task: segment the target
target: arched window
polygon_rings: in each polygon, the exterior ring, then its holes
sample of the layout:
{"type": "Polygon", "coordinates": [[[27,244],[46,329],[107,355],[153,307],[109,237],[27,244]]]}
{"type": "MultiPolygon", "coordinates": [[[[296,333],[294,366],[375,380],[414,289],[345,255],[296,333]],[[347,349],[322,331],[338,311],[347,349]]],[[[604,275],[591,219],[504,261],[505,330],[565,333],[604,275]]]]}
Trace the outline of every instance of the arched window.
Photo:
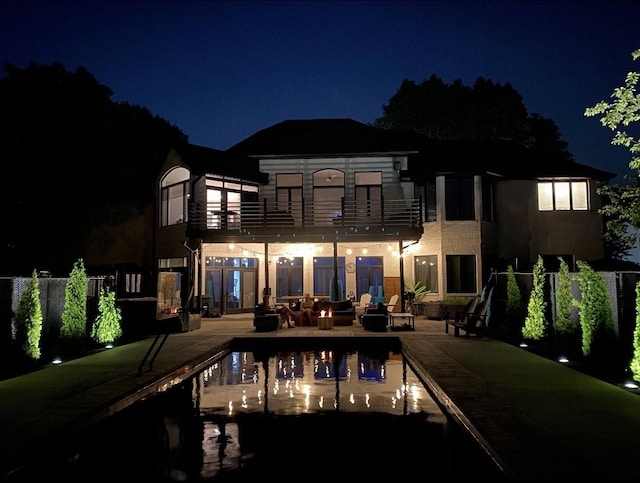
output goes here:
{"type": "Polygon", "coordinates": [[[165,174],[160,182],[161,191],[160,216],[160,226],[167,226],[188,222],[188,201],[190,197],[190,184],[189,186],[190,173],[188,169],[181,167],[176,167],[165,174]]]}

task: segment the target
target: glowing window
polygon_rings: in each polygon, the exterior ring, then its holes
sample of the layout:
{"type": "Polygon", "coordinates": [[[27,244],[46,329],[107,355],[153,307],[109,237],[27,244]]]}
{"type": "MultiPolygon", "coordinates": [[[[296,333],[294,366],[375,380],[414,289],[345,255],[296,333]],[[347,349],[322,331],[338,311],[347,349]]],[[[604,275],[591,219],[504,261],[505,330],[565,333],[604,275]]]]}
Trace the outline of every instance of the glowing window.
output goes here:
{"type": "Polygon", "coordinates": [[[588,188],[587,181],[546,181],[538,183],[538,205],[540,211],[554,211],[589,210],[588,195],[588,188]]]}

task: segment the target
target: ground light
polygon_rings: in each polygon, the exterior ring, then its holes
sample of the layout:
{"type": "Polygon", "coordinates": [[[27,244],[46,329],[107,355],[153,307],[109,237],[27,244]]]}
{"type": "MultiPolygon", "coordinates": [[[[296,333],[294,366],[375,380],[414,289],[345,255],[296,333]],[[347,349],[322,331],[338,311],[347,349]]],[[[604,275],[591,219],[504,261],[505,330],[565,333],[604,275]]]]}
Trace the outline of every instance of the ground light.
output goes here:
{"type": "Polygon", "coordinates": [[[629,382],[625,382],[624,387],[628,389],[638,389],[638,383],[637,383],[634,381],[627,381],[629,382]]]}
{"type": "Polygon", "coordinates": [[[561,363],[568,363],[570,362],[568,358],[565,356],[560,356],[557,361],[561,363]]]}
{"type": "Polygon", "coordinates": [[[519,347],[523,348],[527,348],[528,346],[528,344],[524,342],[521,342],[519,345],[519,347]]]}
{"type": "Polygon", "coordinates": [[[61,358],[59,357],[57,357],[53,359],[52,362],[54,365],[61,364],[63,362],[61,358]]]}
{"type": "Polygon", "coordinates": [[[105,346],[106,349],[110,349],[114,347],[113,344],[114,343],[107,343],[105,346]]]}

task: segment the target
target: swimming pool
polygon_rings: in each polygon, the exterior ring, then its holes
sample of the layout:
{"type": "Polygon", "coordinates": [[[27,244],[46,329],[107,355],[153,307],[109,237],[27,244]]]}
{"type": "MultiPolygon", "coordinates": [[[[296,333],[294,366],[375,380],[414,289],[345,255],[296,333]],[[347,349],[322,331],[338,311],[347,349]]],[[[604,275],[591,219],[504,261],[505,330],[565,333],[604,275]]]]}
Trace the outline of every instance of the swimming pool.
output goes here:
{"type": "Polygon", "coordinates": [[[421,382],[404,357],[397,339],[378,338],[368,342],[356,339],[280,341],[273,337],[267,342],[260,339],[243,339],[233,343],[229,351],[193,376],[132,405],[92,428],[65,459],[32,471],[24,480],[42,476],[63,478],[67,481],[134,479],[142,481],[243,481],[254,478],[291,478],[313,481],[368,479],[374,481],[406,477],[409,472],[431,478],[467,476],[490,476],[496,481],[504,478],[481,448],[446,416],[421,382]]]}

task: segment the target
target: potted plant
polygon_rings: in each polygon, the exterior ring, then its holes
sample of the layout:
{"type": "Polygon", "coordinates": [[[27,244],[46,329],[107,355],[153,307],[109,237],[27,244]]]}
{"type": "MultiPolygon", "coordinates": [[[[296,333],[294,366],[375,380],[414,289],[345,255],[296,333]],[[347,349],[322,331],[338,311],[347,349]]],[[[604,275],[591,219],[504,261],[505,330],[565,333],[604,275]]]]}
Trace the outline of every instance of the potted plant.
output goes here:
{"type": "Polygon", "coordinates": [[[405,298],[407,302],[407,307],[415,309],[414,303],[420,302],[422,298],[430,292],[424,283],[420,281],[413,283],[414,284],[405,282],[405,298]]]}

